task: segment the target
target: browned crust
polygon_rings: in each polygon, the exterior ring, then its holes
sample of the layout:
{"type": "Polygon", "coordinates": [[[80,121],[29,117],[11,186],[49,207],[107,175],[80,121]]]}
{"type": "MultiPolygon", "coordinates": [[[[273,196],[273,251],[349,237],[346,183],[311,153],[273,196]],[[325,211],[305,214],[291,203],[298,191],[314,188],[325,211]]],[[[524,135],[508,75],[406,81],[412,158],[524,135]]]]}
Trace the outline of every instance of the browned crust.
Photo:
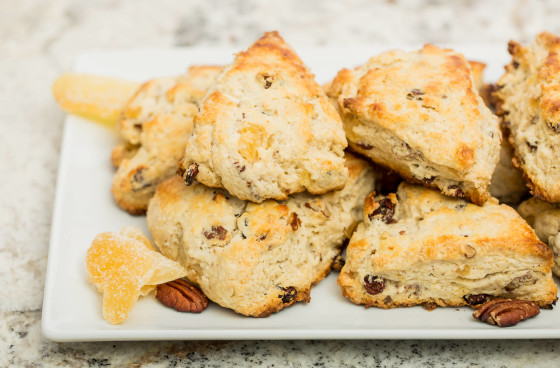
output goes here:
{"type": "Polygon", "coordinates": [[[261,318],[267,317],[274,313],[281,311],[283,309],[291,306],[297,302],[304,301],[302,302],[308,303],[312,300],[310,294],[312,288],[325,278],[331,272],[332,260],[328,265],[328,267],[326,267],[322,270],[311,284],[309,288],[297,291],[297,295],[295,299],[289,303],[271,303],[253,311],[249,312],[235,311],[246,316],[261,318]]]}
{"type": "MultiPolygon", "coordinates": [[[[499,91],[503,86],[497,85],[493,85],[489,93],[491,102],[495,110],[495,114],[500,117],[503,132],[513,149],[514,155],[512,162],[514,166],[522,171],[526,185],[529,189],[530,193],[539,199],[550,202],[560,202],[560,192],[551,193],[537,184],[530,178],[525,169],[525,164],[512,136],[511,125],[508,118],[509,112],[503,108],[504,102],[499,95],[499,91]]],[[[536,39],[544,40],[545,45],[550,49],[543,67],[539,72],[539,78],[546,80],[553,79],[560,71],[560,61],[557,50],[560,49],[560,37],[547,32],[541,32],[536,39]]],[[[512,57],[512,61],[505,67],[506,73],[515,70],[519,65],[519,61],[525,61],[525,47],[516,41],[509,41],[508,46],[508,51],[512,57]]],[[[542,103],[543,115],[557,115],[560,110],[560,100],[545,99],[542,103]]]]}
{"type": "MultiPolygon", "coordinates": [[[[354,146],[358,146],[353,142],[349,141],[349,145],[348,149],[353,152],[358,154],[363,157],[367,158],[371,162],[387,170],[398,173],[402,178],[411,183],[421,185],[427,188],[434,189],[441,192],[441,189],[431,182],[418,179],[403,172],[394,166],[373,161],[368,155],[354,146]]],[[[473,203],[482,206],[490,197],[488,190],[484,193],[482,193],[477,190],[464,192],[464,196],[460,196],[458,192],[450,193],[445,193],[445,195],[452,197],[468,199],[473,203]]]]}
{"type": "MultiPolygon", "coordinates": [[[[410,302],[412,303],[395,302],[387,303],[382,300],[378,300],[369,302],[364,302],[353,298],[349,290],[352,287],[342,286],[342,290],[343,296],[350,300],[353,303],[359,305],[364,305],[365,308],[375,307],[385,309],[390,309],[404,307],[424,306],[430,309],[434,307],[460,307],[467,306],[475,308],[461,298],[461,302],[455,302],[438,298],[430,298],[426,301],[419,303],[410,302]]],[[[550,308],[555,304],[558,299],[556,296],[552,301],[539,301],[529,300],[542,308],[550,308]]],[[[490,300],[504,298],[500,296],[487,296],[490,300]]]]}

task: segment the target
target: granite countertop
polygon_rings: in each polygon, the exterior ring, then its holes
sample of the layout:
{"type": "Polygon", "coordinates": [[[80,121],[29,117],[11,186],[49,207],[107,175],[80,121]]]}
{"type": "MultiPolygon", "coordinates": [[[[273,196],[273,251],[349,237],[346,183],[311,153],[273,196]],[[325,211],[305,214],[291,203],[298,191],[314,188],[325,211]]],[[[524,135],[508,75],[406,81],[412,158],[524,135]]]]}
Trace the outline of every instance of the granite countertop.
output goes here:
{"type": "Polygon", "coordinates": [[[51,217],[64,113],[57,108],[50,94],[50,85],[56,76],[70,69],[80,53],[94,49],[113,49],[145,46],[162,47],[201,45],[222,45],[246,47],[265,31],[276,29],[295,45],[400,44],[497,42],[505,44],[510,38],[528,42],[542,29],[560,34],[560,3],[556,1],[501,1],[469,0],[450,2],[442,0],[373,2],[369,0],[337,1],[310,0],[258,1],[237,1],[227,2],[200,0],[185,2],[166,0],[156,2],[148,0],[130,1],[103,0],[87,1],[0,1],[0,149],[3,178],[0,182],[2,201],[0,210],[0,367],[31,367],[52,366],[95,367],[115,366],[136,367],[251,365],[284,366],[487,366],[491,367],[558,366],[560,361],[560,343],[554,340],[524,341],[264,341],[55,343],[44,338],[40,330],[41,310],[51,217]]]}

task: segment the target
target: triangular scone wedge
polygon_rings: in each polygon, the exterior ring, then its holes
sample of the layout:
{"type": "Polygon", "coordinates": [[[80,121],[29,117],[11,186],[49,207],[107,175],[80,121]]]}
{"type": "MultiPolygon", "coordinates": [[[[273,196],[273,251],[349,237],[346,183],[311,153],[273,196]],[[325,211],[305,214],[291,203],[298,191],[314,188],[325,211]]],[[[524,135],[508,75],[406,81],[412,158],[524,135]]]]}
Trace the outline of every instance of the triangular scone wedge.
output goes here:
{"type": "Polygon", "coordinates": [[[514,41],[509,42],[508,50],[512,56],[512,62],[506,66],[506,72],[497,83],[493,95],[497,101],[496,112],[502,117],[504,126],[510,132],[509,139],[515,151],[514,164],[521,169],[532,194],[540,199],[551,202],[560,202],[560,112],[560,37],[545,32],[538,35],[532,45],[525,47],[514,41]]]}
{"type": "Polygon", "coordinates": [[[155,79],[144,84],[136,93],[123,109],[117,127],[119,135],[125,140],[112,151],[112,162],[118,169],[113,180],[112,193],[118,205],[133,215],[145,213],[149,201],[159,183],[176,174],[178,161],[182,158],[186,140],[192,128],[193,117],[198,111],[199,105],[221,70],[220,66],[191,66],[185,75],[155,79]]]}
{"type": "Polygon", "coordinates": [[[165,256],[181,263],[188,270],[188,279],[198,284],[207,297],[222,306],[248,316],[264,317],[300,301],[309,301],[311,288],[328,274],[334,258],[338,256],[345,239],[349,238],[357,222],[361,221],[364,199],[374,186],[374,170],[367,162],[348,154],[346,164],[349,171],[348,183],[343,189],[316,196],[305,193],[299,193],[284,201],[268,200],[260,204],[237,199],[224,190],[209,188],[197,182],[187,188],[179,177],[171,178],[160,185],[150,203],[147,214],[147,222],[156,244],[165,256]]]}
{"type": "Polygon", "coordinates": [[[437,188],[446,195],[466,198],[477,204],[483,204],[489,197],[488,186],[499,157],[501,135],[498,120],[485,105],[477,91],[469,64],[462,54],[446,49],[442,49],[429,44],[417,52],[391,51],[371,58],[365,65],[353,70],[342,69],[334,79],[328,96],[337,100],[347,138],[352,149],[397,172],[409,181],[437,188]]]}
{"type": "Polygon", "coordinates": [[[519,214],[523,217],[534,230],[539,239],[550,247],[554,256],[554,262],[553,273],[560,278],[560,203],[552,203],[540,200],[533,197],[519,204],[518,210],[519,214]]]}
{"type": "Polygon", "coordinates": [[[185,179],[188,185],[195,179],[210,187],[222,187],[238,198],[259,203],[267,199],[284,200],[291,194],[307,190],[313,194],[319,194],[344,187],[349,174],[344,165],[343,151],[347,144],[340,118],[313,76],[296,54],[276,32],[268,32],[247,50],[237,55],[232,65],[227,67],[205,99],[200,113],[196,116],[192,133],[188,140],[182,165],[185,179]]]}
{"type": "Polygon", "coordinates": [[[477,206],[460,199],[446,197],[433,190],[402,182],[396,194],[374,199],[373,193],[365,200],[364,221],[353,235],[347,249],[346,263],[337,279],[345,296],[355,303],[384,308],[403,307],[423,304],[430,306],[452,306],[475,305],[494,298],[516,298],[535,302],[538,306],[548,306],[557,300],[557,289],[550,270],[553,264],[552,253],[548,247],[540,241],[529,226],[511,207],[500,205],[492,197],[482,206],[477,206]]]}

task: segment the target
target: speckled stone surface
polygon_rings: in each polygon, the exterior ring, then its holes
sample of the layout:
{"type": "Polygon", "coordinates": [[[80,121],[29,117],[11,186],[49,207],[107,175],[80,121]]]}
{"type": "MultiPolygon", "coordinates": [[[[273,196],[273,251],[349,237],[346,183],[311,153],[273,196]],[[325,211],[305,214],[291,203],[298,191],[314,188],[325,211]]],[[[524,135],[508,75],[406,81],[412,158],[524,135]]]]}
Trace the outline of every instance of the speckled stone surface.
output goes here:
{"type": "Polygon", "coordinates": [[[396,1],[375,2],[370,0],[334,1],[315,0],[251,1],[115,1],[28,0],[0,2],[0,166],[3,175],[0,181],[0,283],[0,367],[31,367],[54,366],[89,367],[155,367],[178,366],[202,367],[235,366],[358,366],[489,367],[560,366],[560,341],[272,341],[81,343],[54,343],[45,339],[40,331],[41,309],[51,216],[64,114],[56,106],[50,95],[50,85],[57,75],[70,69],[79,54],[87,50],[148,46],[164,47],[198,45],[225,45],[246,47],[265,30],[277,29],[295,45],[393,44],[414,43],[499,42],[505,44],[510,38],[528,42],[538,32],[544,29],[560,34],[560,3],[556,1],[492,1],[482,0],[460,1],[396,1]]]}

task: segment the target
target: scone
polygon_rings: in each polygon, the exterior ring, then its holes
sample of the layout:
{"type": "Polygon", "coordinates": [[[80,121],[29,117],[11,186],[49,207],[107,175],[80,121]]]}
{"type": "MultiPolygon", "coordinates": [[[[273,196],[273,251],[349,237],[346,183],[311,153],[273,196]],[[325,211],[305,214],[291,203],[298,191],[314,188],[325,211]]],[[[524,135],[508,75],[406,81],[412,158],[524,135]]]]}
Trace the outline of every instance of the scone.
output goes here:
{"type": "Polygon", "coordinates": [[[558,163],[560,156],[560,38],[550,33],[540,33],[532,45],[525,47],[513,41],[509,43],[508,50],[512,56],[512,62],[506,66],[506,72],[497,83],[497,90],[493,93],[498,101],[496,112],[501,115],[505,126],[510,131],[509,138],[515,152],[515,163],[522,171],[532,194],[540,199],[551,202],[560,202],[560,167],[558,163]]]}
{"type": "Polygon", "coordinates": [[[535,231],[540,240],[547,244],[552,250],[554,258],[553,274],[560,276],[560,204],[546,202],[533,197],[521,203],[518,208],[519,213],[535,231]]]}
{"type": "Polygon", "coordinates": [[[363,66],[355,70],[342,69],[333,81],[329,96],[337,99],[347,138],[352,149],[397,172],[409,181],[437,188],[446,195],[466,198],[477,204],[483,204],[489,197],[488,186],[499,157],[501,135],[498,120],[485,105],[476,90],[469,64],[462,54],[428,44],[416,52],[391,51],[372,58],[363,66]]]}
{"type": "Polygon", "coordinates": [[[337,279],[345,296],[355,303],[384,308],[411,306],[423,304],[430,306],[452,306],[475,305],[493,298],[515,298],[532,301],[541,306],[547,306],[556,301],[557,290],[551,274],[553,262],[551,250],[540,242],[532,229],[511,207],[500,205],[492,197],[482,206],[477,206],[460,199],[447,197],[433,190],[403,182],[395,194],[384,197],[375,198],[371,195],[367,197],[364,210],[364,221],[353,235],[347,249],[346,263],[337,279]]]}
{"type": "Polygon", "coordinates": [[[260,203],[267,199],[285,200],[291,194],[306,190],[313,194],[319,194],[342,188],[346,182],[349,173],[344,165],[343,151],[347,144],[340,118],[306,66],[276,32],[268,32],[246,51],[239,53],[232,64],[225,69],[205,99],[200,112],[195,118],[192,133],[188,140],[182,165],[187,186],[195,179],[207,186],[226,189],[237,198],[260,203]]]}
{"type": "Polygon", "coordinates": [[[118,205],[132,214],[141,214],[145,212],[149,201],[159,183],[176,173],[177,163],[183,156],[186,139],[192,128],[192,121],[201,101],[219,73],[222,68],[215,66],[192,66],[186,74],[179,77],[155,79],[143,85],[124,108],[117,126],[118,132],[125,141],[112,151],[112,162],[118,168],[113,181],[112,192],[118,205]]]}
{"type": "Polygon", "coordinates": [[[260,204],[238,199],[224,190],[209,188],[197,182],[187,188],[179,177],[171,178],[160,184],[148,207],[147,222],[156,244],[166,257],[179,261],[188,271],[188,279],[198,284],[208,298],[225,307],[247,316],[264,317],[300,301],[310,301],[310,289],[329,273],[333,259],[339,255],[343,241],[350,236],[357,222],[361,220],[363,201],[374,185],[374,173],[372,167],[362,160],[347,154],[346,166],[349,170],[349,179],[344,189],[316,196],[305,193],[299,193],[282,202],[268,200],[260,204]]]}

